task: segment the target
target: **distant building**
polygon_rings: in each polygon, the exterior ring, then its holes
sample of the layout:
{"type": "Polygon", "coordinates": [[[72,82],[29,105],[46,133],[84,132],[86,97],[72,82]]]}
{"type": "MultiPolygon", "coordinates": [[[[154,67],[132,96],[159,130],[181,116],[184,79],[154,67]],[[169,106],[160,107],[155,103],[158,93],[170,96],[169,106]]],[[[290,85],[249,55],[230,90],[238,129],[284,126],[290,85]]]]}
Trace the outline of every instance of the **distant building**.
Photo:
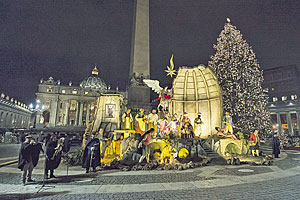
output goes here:
{"type": "Polygon", "coordinates": [[[33,113],[27,105],[18,101],[13,98],[11,98],[3,93],[2,93],[0,97],[0,128],[8,129],[17,128],[29,128],[32,123],[31,118],[32,120],[32,113],[33,113]]]}
{"type": "Polygon", "coordinates": [[[299,135],[300,117],[300,103],[298,99],[300,96],[300,82],[299,80],[300,76],[299,71],[296,65],[290,65],[286,66],[283,66],[270,69],[264,71],[264,88],[268,88],[269,97],[268,110],[270,111],[273,128],[286,133],[293,135],[299,135]]]}
{"type": "Polygon", "coordinates": [[[43,128],[50,127],[54,130],[71,131],[84,131],[86,125],[90,120],[91,114],[95,108],[97,98],[101,96],[106,96],[122,95],[126,101],[128,93],[119,91],[117,87],[115,91],[108,87],[98,75],[98,70],[95,65],[91,75],[82,81],[80,85],[73,85],[71,82],[67,85],[62,85],[59,80],[55,81],[51,76],[47,81],[41,80],[38,86],[38,91],[36,94],[37,100],[39,101],[42,108],[36,118],[36,128],[43,128]]]}

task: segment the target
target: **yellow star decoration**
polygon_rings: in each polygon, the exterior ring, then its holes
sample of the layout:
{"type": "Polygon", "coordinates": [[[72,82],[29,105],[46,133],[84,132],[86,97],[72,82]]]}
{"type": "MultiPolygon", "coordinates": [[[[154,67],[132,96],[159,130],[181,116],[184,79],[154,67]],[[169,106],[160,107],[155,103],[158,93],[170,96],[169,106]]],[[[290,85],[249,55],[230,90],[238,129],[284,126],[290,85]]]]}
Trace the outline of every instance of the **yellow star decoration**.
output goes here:
{"type": "Polygon", "coordinates": [[[171,67],[167,66],[167,70],[164,71],[168,73],[167,74],[166,76],[170,76],[171,78],[176,75],[176,70],[174,69],[173,54],[172,55],[170,61],[170,66],[171,67]]]}

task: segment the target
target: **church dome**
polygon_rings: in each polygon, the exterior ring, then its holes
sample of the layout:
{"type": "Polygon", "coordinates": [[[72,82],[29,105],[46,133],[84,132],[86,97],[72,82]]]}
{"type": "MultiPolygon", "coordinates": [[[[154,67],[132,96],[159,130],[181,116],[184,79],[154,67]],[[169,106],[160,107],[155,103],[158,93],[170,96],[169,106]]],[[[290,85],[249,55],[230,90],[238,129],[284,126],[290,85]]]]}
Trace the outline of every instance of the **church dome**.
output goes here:
{"type": "Polygon", "coordinates": [[[80,87],[84,89],[90,89],[96,91],[105,91],[107,90],[107,86],[103,80],[99,77],[98,76],[99,73],[97,68],[96,65],[92,71],[92,75],[88,77],[81,82],[80,87]]]}
{"type": "Polygon", "coordinates": [[[211,134],[215,132],[215,127],[219,127],[221,125],[222,109],[222,101],[221,90],[219,86],[218,82],[214,74],[209,67],[202,65],[194,67],[180,67],[177,73],[176,77],[173,81],[173,96],[171,100],[170,110],[172,114],[176,113],[178,116],[183,115],[184,112],[187,112],[189,117],[194,120],[197,116],[200,111],[203,123],[204,122],[202,131],[201,138],[205,139],[211,134]]]}

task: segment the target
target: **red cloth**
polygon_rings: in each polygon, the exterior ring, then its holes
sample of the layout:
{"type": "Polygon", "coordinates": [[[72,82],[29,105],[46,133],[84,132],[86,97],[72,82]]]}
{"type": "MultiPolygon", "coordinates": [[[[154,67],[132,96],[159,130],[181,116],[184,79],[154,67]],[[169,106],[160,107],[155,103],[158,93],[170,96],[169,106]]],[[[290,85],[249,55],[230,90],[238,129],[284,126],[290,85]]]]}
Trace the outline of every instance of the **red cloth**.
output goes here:
{"type": "Polygon", "coordinates": [[[255,145],[256,143],[256,137],[254,133],[251,133],[250,137],[250,141],[252,141],[255,145]]]}
{"type": "Polygon", "coordinates": [[[150,133],[148,133],[146,137],[146,140],[144,142],[145,145],[149,145],[150,135],[150,133]]]}
{"type": "MultiPolygon", "coordinates": [[[[164,93],[164,97],[168,99],[169,101],[171,98],[171,96],[169,95],[165,95],[164,93]]],[[[162,97],[161,96],[156,99],[159,100],[162,98],[162,97]]]]}

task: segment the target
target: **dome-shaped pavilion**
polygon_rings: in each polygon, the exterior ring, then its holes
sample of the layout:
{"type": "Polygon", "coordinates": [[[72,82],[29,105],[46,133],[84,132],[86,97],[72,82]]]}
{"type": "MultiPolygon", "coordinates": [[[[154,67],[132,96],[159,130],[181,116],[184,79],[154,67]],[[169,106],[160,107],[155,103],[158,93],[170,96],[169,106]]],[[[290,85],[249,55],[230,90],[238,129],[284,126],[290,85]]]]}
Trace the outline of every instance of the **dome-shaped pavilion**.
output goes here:
{"type": "Polygon", "coordinates": [[[214,74],[209,67],[205,67],[204,65],[200,65],[195,67],[180,67],[174,80],[172,88],[173,94],[170,105],[170,111],[172,115],[176,113],[179,118],[185,112],[187,112],[193,124],[194,119],[197,117],[197,113],[201,112],[201,118],[204,123],[202,126],[202,131],[201,138],[206,139],[211,133],[215,133],[215,127],[220,127],[222,119],[222,97],[220,88],[217,80],[214,74]]]}
{"type": "Polygon", "coordinates": [[[99,77],[98,76],[98,72],[99,74],[97,67],[95,66],[92,72],[92,75],[86,78],[81,82],[80,87],[84,89],[89,89],[94,91],[103,92],[107,90],[107,86],[103,80],[99,77]]]}

